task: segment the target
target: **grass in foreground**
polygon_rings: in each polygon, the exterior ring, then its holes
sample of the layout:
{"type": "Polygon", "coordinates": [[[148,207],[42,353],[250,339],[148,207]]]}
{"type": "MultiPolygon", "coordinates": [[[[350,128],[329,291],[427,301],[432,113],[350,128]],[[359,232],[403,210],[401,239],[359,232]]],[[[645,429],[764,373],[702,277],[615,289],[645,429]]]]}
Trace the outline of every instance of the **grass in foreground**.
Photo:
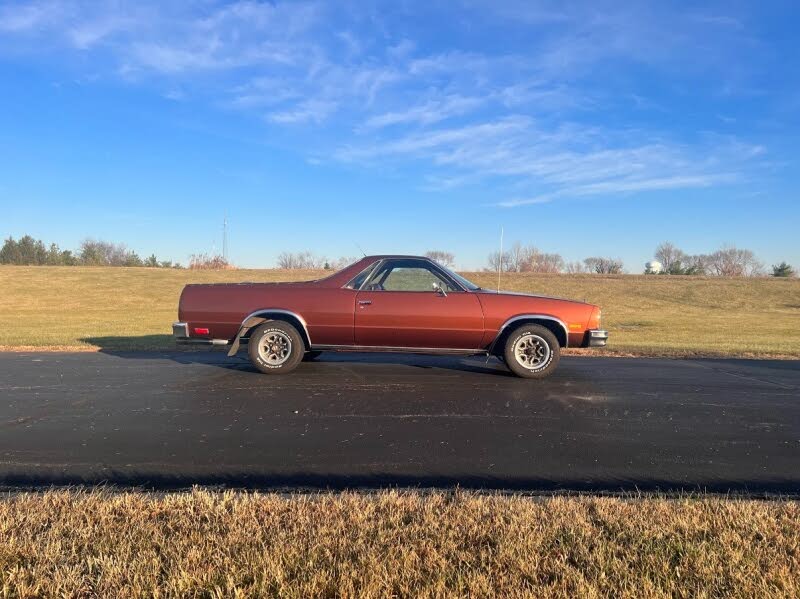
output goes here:
{"type": "MultiPolygon", "coordinates": [[[[685,277],[505,274],[501,283],[504,289],[556,295],[593,302],[603,306],[604,326],[611,331],[610,350],[626,353],[657,355],[715,355],[800,357],[800,280],[685,277]]],[[[101,347],[114,350],[172,348],[170,324],[177,318],[177,303],[182,286],[191,282],[221,282],[304,280],[325,275],[324,271],[241,270],[226,271],[198,271],[134,268],[71,267],[24,267],[0,266],[0,347],[101,347]]],[[[489,273],[467,273],[468,277],[489,288],[496,286],[496,275],[489,273]]]]}
{"type": "Polygon", "coordinates": [[[790,501],[727,500],[716,498],[675,499],[549,498],[452,493],[384,492],[371,494],[289,495],[196,491],[188,493],[165,494],[52,491],[40,494],[12,494],[0,501],[0,595],[15,597],[51,596],[151,597],[156,596],[255,596],[306,597],[328,596],[577,597],[796,597],[800,592],[800,504],[790,501]]]}

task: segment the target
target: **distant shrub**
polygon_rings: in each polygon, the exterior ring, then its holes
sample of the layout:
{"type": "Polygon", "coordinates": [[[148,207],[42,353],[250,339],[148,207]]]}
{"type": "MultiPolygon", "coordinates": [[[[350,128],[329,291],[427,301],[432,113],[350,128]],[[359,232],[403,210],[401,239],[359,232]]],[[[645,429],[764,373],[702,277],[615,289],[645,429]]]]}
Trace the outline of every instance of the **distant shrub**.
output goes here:
{"type": "Polygon", "coordinates": [[[202,253],[204,254],[194,254],[190,256],[189,265],[189,269],[202,270],[216,270],[235,269],[236,267],[230,264],[220,255],[210,255],[202,253]]]}
{"type": "Polygon", "coordinates": [[[322,269],[327,259],[316,256],[310,252],[282,252],[278,257],[278,268],[283,269],[322,269]]]}
{"type": "Polygon", "coordinates": [[[573,261],[565,263],[564,272],[568,274],[580,274],[586,272],[586,266],[580,261],[573,261]]]}
{"type": "Polygon", "coordinates": [[[784,261],[777,265],[772,266],[773,273],[772,274],[773,277],[778,277],[785,278],[794,277],[796,273],[792,266],[784,261]]]}
{"type": "Polygon", "coordinates": [[[621,274],[625,271],[621,260],[604,257],[591,257],[583,260],[587,271],[599,274],[621,274]]]}
{"type": "Polygon", "coordinates": [[[451,252],[444,251],[440,250],[431,250],[427,252],[426,251],[425,256],[444,266],[449,267],[455,266],[455,255],[451,252]]]}

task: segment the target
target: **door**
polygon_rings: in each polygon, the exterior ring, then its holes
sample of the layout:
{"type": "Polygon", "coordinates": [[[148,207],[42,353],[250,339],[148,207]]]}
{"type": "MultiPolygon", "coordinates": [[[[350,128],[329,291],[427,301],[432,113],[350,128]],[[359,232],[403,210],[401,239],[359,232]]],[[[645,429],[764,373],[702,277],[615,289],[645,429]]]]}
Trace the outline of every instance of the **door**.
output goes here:
{"type": "Polygon", "coordinates": [[[355,313],[355,342],[358,346],[417,348],[478,349],[484,333],[483,316],[481,305],[476,295],[464,290],[431,262],[418,259],[388,259],[378,268],[357,294],[355,313]]]}

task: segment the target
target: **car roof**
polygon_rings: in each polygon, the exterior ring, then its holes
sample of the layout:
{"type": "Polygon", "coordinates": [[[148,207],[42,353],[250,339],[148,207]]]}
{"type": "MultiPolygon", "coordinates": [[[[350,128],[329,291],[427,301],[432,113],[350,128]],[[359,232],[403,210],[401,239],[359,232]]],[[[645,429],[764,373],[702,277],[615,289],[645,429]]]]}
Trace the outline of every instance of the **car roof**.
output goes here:
{"type": "Polygon", "coordinates": [[[432,261],[433,260],[425,256],[408,255],[392,254],[387,254],[385,255],[375,255],[365,256],[364,260],[365,259],[375,260],[382,259],[417,259],[421,260],[432,261]]]}

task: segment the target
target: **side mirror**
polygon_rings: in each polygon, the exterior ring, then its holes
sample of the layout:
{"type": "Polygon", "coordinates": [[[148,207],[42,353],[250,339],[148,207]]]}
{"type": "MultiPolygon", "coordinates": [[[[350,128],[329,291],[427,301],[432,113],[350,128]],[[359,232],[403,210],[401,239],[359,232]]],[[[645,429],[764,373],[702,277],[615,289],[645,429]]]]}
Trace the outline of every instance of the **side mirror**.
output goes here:
{"type": "Polygon", "coordinates": [[[435,292],[443,297],[444,297],[448,296],[446,292],[439,282],[432,282],[432,287],[434,291],[435,292]]]}

